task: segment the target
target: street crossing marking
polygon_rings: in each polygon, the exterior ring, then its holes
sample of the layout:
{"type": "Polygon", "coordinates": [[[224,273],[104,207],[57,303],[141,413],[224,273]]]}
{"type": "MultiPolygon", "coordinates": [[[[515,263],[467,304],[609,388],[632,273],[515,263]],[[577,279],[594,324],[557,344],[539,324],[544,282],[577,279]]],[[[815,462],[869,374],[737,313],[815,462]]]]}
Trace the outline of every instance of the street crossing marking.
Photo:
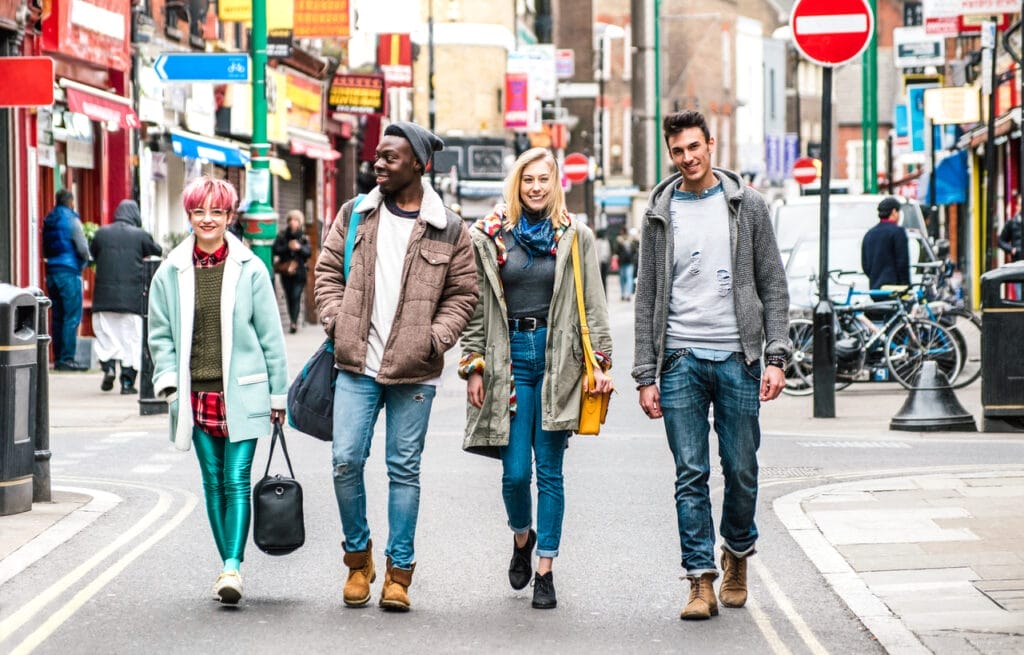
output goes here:
{"type": "Polygon", "coordinates": [[[797,445],[803,447],[826,448],[876,448],[899,449],[908,449],[912,446],[904,442],[886,441],[813,441],[811,442],[797,442],[797,445]]]}

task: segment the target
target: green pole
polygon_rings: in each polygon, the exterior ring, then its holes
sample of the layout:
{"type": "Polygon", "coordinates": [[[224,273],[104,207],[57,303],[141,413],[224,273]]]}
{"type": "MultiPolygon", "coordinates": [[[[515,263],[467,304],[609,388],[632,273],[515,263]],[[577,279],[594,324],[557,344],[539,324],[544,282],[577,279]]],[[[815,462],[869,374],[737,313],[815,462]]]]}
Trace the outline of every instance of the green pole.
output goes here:
{"type": "Polygon", "coordinates": [[[655,139],[654,143],[655,157],[655,170],[652,183],[657,184],[663,174],[662,167],[661,125],[662,121],[661,108],[661,94],[660,29],[660,0],[654,0],[653,7],[654,17],[653,21],[654,41],[654,92],[655,114],[655,139]]]}
{"type": "Polygon", "coordinates": [[[272,273],[272,245],[276,236],[278,216],[273,206],[269,151],[270,147],[267,136],[267,105],[266,82],[267,50],[267,23],[266,0],[252,0],[252,30],[250,39],[252,52],[252,124],[251,167],[248,174],[247,195],[251,201],[244,217],[246,221],[245,234],[250,241],[253,251],[264,263],[272,273]]]}
{"type": "MultiPolygon", "coordinates": [[[[878,166],[877,137],[878,133],[877,92],[878,79],[877,68],[877,20],[875,20],[869,43],[862,59],[862,84],[864,104],[862,112],[863,156],[864,190],[868,193],[878,193],[878,185],[877,174],[878,166]]],[[[877,16],[877,0],[870,0],[869,4],[872,15],[877,16]]]]}

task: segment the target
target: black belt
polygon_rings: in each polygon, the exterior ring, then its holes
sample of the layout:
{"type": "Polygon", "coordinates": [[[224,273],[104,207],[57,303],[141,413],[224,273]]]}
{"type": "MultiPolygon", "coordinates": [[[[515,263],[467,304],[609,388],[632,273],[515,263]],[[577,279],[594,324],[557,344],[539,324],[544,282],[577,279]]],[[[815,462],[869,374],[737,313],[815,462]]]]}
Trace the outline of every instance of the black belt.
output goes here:
{"type": "Polygon", "coordinates": [[[512,318],[508,319],[508,326],[510,331],[534,331],[540,328],[547,326],[546,318],[528,317],[521,317],[517,318],[512,318]]]}

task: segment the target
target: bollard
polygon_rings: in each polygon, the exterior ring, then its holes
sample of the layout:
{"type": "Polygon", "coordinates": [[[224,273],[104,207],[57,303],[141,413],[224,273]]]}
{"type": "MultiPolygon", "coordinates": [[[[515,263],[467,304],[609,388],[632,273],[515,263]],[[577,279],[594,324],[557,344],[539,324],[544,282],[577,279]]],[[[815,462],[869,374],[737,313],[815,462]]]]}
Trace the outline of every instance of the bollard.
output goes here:
{"type": "Polygon", "coordinates": [[[889,429],[907,431],[953,431],[976,432],[977,428],[973,417],[958,401],[944,373],[938,369],[935,361],[925,361],[922,366],[917,381],[899,412],[891,420],[889,429]]]}
{"type": "Polygon", "coordinates": [[[48,363],[51,338],[48,333],[49,319],[49,309],[53,302],[38,288],[32,287],[28,289],[36,298],[38,304],[37,329],[37,370],[35,452],[35,458],[33,472],[33,502],[52,502],[50,463],[52,455],[50,448],[48,386],[48,363]]]}
{"type": "Polygon", "coordinates": [[[169,413],[167,401],[155,398],[152,380],[153,374],[153,362],[148,346],[148,310],[149,290],[152,279],[161,262],[160,257],[148,257],[143,261],[146,280],[144,287],[142,302],[142,354],[140,370],[139,391],[139,410],[141,416],[169,413]]]}

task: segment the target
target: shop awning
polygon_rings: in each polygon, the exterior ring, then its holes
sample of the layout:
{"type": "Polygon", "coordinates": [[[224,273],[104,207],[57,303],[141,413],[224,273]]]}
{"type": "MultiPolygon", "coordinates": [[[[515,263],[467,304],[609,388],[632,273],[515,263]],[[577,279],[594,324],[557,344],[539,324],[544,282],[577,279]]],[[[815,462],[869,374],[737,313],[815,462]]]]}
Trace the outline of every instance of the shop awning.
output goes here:
{"type": "Polygon", "coordinates": [[[314,159],[333,161],[341,157],[341,153],[333,149],[327,136],[316,132],[289,127],[290,155],[302,155],[314,159]]]}
{"type": "Polygon", "coordinates": [[[229,141],[198,135],[193,133],[171,130],[172,149],[177,156],[204,160],[226,167],[244,167],[249,160],[249,156],[236,145],[229,141]]]}
{"type": "Polygon", "coordinates": [[[133,109],[131,100],[99,89],[65,79],[61,79],[59,83],[64,90],[68,106],[72,112],[84,114],[93,120],[103,122],[114,122],[123,128],[138,128],[140,124],[139,118],[133,109]]]}

